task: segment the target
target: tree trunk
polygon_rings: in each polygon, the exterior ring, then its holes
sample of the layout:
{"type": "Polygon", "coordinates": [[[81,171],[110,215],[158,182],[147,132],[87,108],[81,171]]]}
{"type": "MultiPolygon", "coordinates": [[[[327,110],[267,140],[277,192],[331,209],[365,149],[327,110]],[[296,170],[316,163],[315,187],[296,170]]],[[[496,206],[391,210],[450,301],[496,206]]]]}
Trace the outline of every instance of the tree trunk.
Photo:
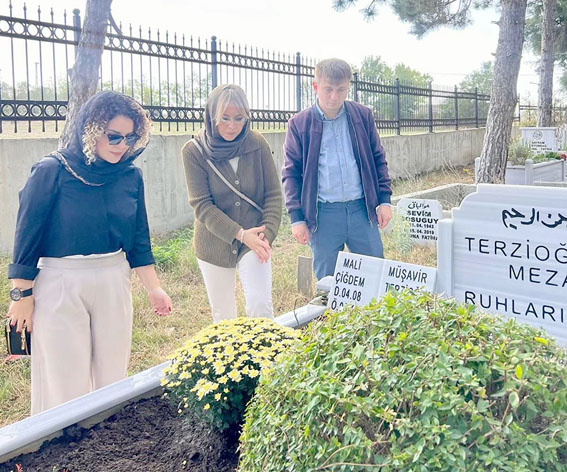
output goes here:
{"type": "Polygon", "coordinates": [[[477,181],[487,183],[502,183],[504,179],[512,126],[517,98],[517,82],[521,59],[524,36],[525,17],[527,0],[501,0],[501,6],[500,29],[497,49],[495,57],[494,72],[487,122],[477,181]]]}
{"type": "Polygon", "coordinates": [[[552,107],[553,75],[555,56],[556,23],[557,7],[557,0],[543,0],[543,23],[542,28],[541,51],[538,94],[538,105],[537,126],[544,127],[553,126],[552,107]]]}
{"type": "Polygon", "coordinates": [[[86,9],[83,26],[77,52],[75,63],[70,73],[70,80],[71,86],[64,130],[61,135],[59,142],[60,147],[64,147],[69,141],[71,135],[75,117],[82,105],[96,92],[103,49],[112,0],[87,0],[86,9]]]}

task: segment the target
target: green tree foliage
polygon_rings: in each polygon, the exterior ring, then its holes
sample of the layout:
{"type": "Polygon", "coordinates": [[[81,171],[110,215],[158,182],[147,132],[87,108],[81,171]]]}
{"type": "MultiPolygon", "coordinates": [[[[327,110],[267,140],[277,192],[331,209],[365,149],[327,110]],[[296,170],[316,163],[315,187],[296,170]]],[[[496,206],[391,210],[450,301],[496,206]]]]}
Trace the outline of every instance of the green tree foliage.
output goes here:
{"type": "Polygon", "coordinates": [[[405,83],[423,87],[427,87],[432,80],[430,74],[424,74],[402,63],[396,64],[393,68],[387,65],[380,56],[372,56],[364,57],[359,71],[361,80],[380,83],[391,83],[397,79],[405,83]]]}
{"type": "Polygon", "coordinates": [[[487,61],[482,63],[479,69],[472,72],[463,79],[458,86],[459,90],[469,92],[475,92],[475,88],[479,94],[484,94],[489,95],[491,92],[493,77],[493,65],[491,61],[487,61]]]}
{"type": "MultiPolygon", "coordinates": [[[[471,23],[470,14],[471,7],[478,8],[484,8],[492,4],[494,0],[469,0],[465,1],[445,0],[422,0],[418,1],[408,0],[366,0],[361,11],[365,17],[372,19],[377,13],[377,5],[388,3],[396,14],[403,20],[411,24],[411,33],[419,37],[432,30],[444,25],[449,25],[456,28],[462,28],[471,23]]],[[[358,0],[333,0],[334,9],[343,10],[358,3],[358,0]]]]}
{"type": "MultiPolygon", "coordinates": [[[[446,0],[363,0],[362,12],[366,18],[371,18],[376,14],[378,4],[389,5],[402,21],[410,23],[412,33],[420,37],[429,31],[444,25],[460,29],[470,23],[472,10],[487,7],[492,4],[498,5],[500,10],[499,26],[500,30],[494,65],[494,82],[488,112],[486,131],[478,175],[479,182],[488,183],[504,182],[507,154],[517,97],[516,89],[524,37],[524,30],[527,0],[468,0],[464,1],[446,0]]],[[[334,7],[339,10],[358,4],[358,0],[334,0],[334,7]]]]}
{"type": "Polygon", "coordinates": [[[373,82],[387,83],[396,79],[393,69],[389,66],[382,59],[380,56],[370,55],[372,56],[366,56],[363,60],[359,71],[361,79],[373,82]]]}
{"type": "MultiPolygon", "coordinates": [[[[543,4],[542,0],[535,0],[528,3],[528,13],[526,16],[526,22],[525,31],[527,44],[534,54],[539,55],[541,51],[541,47],[543,16],[543,4]]],[[[559,64],[563,67],[567,67],[567,0],[557,0],[555,56],[559,64]]]]}
{"type": "MultiPolygon", "coordinates": [[[[475,93],[476,90],[478,94],[490,95],[492,86],[493,76],[493,65],[491,61],[487,61],[482,63],[479,69],[474,71],[469,74],[459,83],[458,88],[459,92],[464,92],[475,93]]],[[[475,99],[468,99],[464,98],[459,100],[459,119],[469,118],[470,119],[475,117],[476,107],[475,99]]],[[[478,100],[478,110],[479,116],[486,116],[486,110],[488,103],[483,100],[478,100]]]]}
{"type": "MultiPolygon", "coordinates": [[[[183,88],[183,82],[174,83],[161,80],[161,87],[154,79],[151,89],[149,77],[145,75],[142,80],[138,78],[125,80],[123,89],[121,82],[115,80],[114,85],[108,80],[103,82],[102,89],[107,90],[117,90],[131,96],[145,105],[163,106],[196,107],[203,107],[211,90],[211,73],[200,79],[195,73],[192,77],[188,74],[185,78],[185,92],[183,88]]],[[[25,80],[17,82],[15,88],[15,98],[12,85],[2,80],[0,85],[2,98],[8,100],[14,99],[19,100],[28,100],[28,86],[25,80]]],[[[29,84],[29,100],[55,100],[55,87],[52,79],[44,84],[43,88],[29,84]]],[[[57,101],[67,101],[67,85],[65,77],[61,75],[57,79],[57,101]]]]}
{"type": "MultiPolygon", "coordinates": [[[[402,85],[427,88],[432,80],[431,76],[420,72],[402,63],[397,64],[392,68],[379,56],[368,56],[363,59],[359,73],[359,80],[367,82],[394,85],[397,78],[402,85]]],[[[381,96],[377,102],[375,92],[360,91],[358,100],[370,107],[377,118],[388,120],[395,120],[395,96],[381,96]]],[[[400,101],[400,118],[426,118],[428,98],[423,96],[403,95],[400,101]]]]}

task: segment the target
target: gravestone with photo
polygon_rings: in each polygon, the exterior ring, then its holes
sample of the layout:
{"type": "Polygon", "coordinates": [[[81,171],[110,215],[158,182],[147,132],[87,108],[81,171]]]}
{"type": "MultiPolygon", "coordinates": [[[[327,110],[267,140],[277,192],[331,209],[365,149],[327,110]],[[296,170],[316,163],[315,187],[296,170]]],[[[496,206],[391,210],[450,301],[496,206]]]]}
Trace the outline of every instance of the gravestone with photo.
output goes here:
{"type": "Polygon", "coordinates": [[[340,251],[338,257],[329,294],[328,307],[337,311],[349,303],[354,305],[361,306],[368,304],[372,299],[378,299],[391,289],[400,290],[404,288],[421,289],[432,292],[435,288],[437,270],[431,267],[427,267],[352,253],[340,251]]]}
{"type": "Polygon", "coordinates": [[[438,238],[438,222],[443,216],[443,210],[441,205],[437,200],[427,199],[402,198],[397,204],[397,211],[409,224],[410,238],[414,243],[427,245],[428,244],[434,245],[438,238]]]}
{"type": "Polygon", "coordinates": [[[567,188],[479,184],[476,192],[466,197],[459,208],[452,209],[452,219],[442,220],[439,225],[438,256],[438,290],[459,300],[474,304],[489,312],[502,314],[544,329],[558,340],[561,345],[567,344],[567,188]]]}

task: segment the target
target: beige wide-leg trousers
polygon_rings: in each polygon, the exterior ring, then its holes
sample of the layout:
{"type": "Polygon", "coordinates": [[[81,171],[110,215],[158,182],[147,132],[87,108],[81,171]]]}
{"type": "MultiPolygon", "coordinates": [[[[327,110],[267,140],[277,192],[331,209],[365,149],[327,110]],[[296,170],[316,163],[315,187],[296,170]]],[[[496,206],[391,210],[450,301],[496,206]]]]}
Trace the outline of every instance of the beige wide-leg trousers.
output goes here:
{"type": "Polygon", "coordinates": [[[132,322],[131,269],[123,253],[93,258],[41,258],[39,264],[40,272],[34,285],[35,307],[33,317],[31,381],[31,414],[33,415],[121,379],[126,376],[130,354],[132,322]]]}

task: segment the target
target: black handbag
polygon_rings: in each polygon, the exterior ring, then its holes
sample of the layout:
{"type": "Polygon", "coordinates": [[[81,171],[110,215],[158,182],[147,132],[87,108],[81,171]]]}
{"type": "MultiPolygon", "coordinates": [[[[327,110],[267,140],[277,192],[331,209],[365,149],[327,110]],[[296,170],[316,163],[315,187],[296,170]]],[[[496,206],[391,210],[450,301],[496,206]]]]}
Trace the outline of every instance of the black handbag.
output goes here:
{"type": "Polygon", "coordinates": [[[7,319],[5,325],[5,333],[8,355],[31,355],[31,335],[23,326],[22,332],[17,334],[16,330],[17,326],[10,326],[10,319],[7,319]]]}

